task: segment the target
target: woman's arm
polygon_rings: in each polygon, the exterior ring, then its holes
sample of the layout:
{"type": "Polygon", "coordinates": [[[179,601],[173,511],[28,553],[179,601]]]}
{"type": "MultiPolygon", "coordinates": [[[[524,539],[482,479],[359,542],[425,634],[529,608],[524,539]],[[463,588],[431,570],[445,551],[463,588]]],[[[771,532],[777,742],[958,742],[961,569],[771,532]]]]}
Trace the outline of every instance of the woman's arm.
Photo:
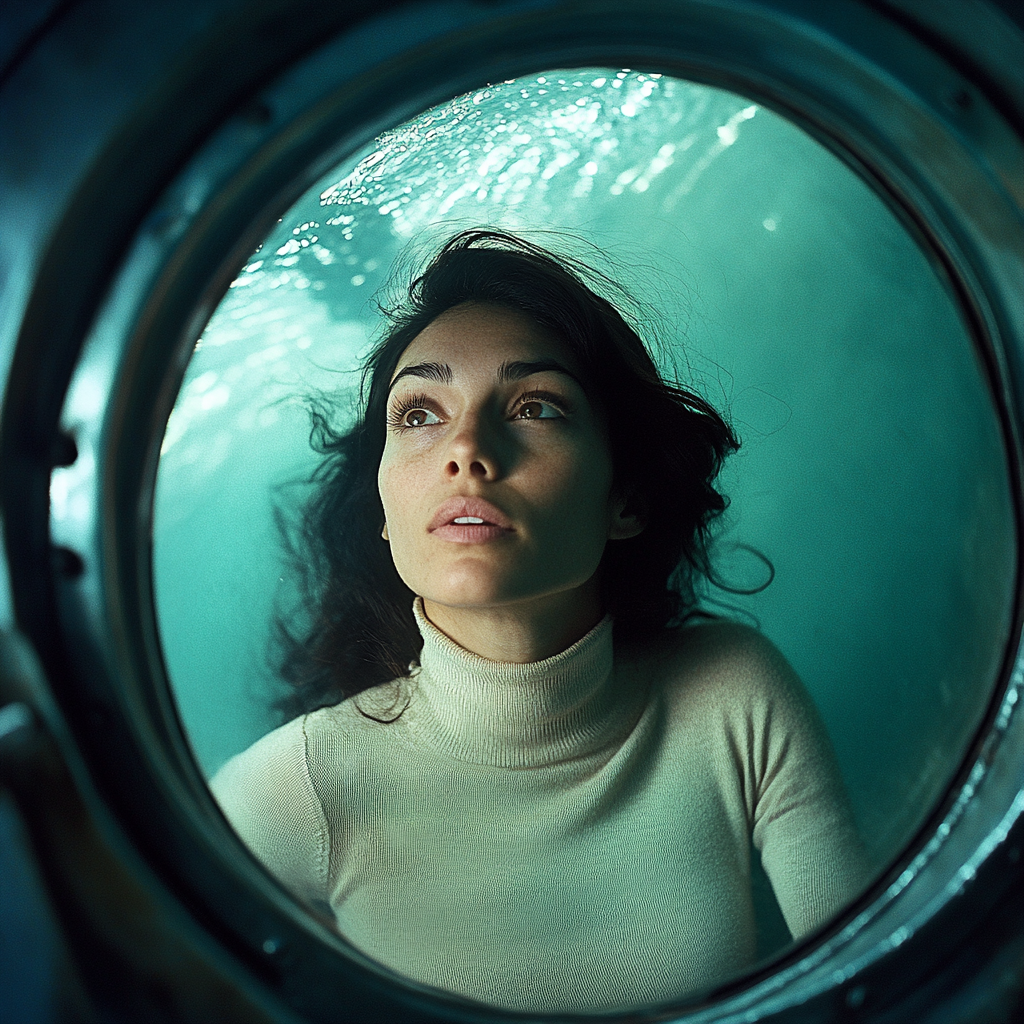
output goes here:
{"type": "Polygon", "coordinates": [[[283,885],[302,898],[312,902],[326,899],[329,857],[329,838],[327,822],[311,781],[307,762],[305,720],[302,716],[269,734],[225,764],[210,782],[211,789],[227,819],[251,851],[283,885]]]}
{"type": "Polygon", "coordinates": [[[820,716],[792,667],[768,639],[753,629],[733,623],[721,622],[698,627],[707,664],[718,678],[731,759],[738,774],[752,837],[792,935],[798,939],[833,917],[868,885],[870,870],[832,747],[820,716]]]}
{"type": "Polygon", "coordinates": [[[869,881],[869,868],[831,743],[814,704],[789,663],[766,637],[754,633],[749,644],[759,684],[751,702],[753,749],[756,773],[752,822],[754,844],[761,852],[762,862],[793,938],[800,938],[835,916],[863,890],[869,881]]]}

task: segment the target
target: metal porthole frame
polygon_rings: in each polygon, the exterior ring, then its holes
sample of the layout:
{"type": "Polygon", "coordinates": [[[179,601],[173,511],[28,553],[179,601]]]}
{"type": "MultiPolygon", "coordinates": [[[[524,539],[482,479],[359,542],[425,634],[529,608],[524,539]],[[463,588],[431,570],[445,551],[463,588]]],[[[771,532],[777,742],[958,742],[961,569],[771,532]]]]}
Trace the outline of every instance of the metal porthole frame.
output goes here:
{"type": "MultiPolygon", "coordinates": [[[[147,884],[204,930],[245,983],[272,994],[279,1019],[337,1020],[339,992],[349,1019],[510,1020],[515,1016],[406,983],[371,963],[288,897],[245,853],[212,802],[177,721],[161,655],[150,581],[150,516],[160,438],[195,340],[229,282],[278,216],[316,179],[383,129],[483,83],[559,66],[627,66],[672,74],[738,92],[774,109],[819,139],[873,186],[915,236],[960,304],[985,361],[1003,427],[1020,531],[1024,355],[1024,88],[1011,60],[1021,31],[994,8],[978,3],[899,3],[793,0],[540,0],[331,4],[297,0],[146,5],[100,0],[70,5],[0,83],[0,115],[11,127],[0,147],[3,296],[0,342],[6,386],[0,432],[0,486],[8,575],[0,622],[25,633],[42,661],[47,683],[38,707],[82,786],[129,852],[150,864],[147,884]],[[979,39],[991,33],[1007,45],[992,54],[952,36],[958,10],[970,11],[979,39]],[[69,497],[67,516],[51,517],[48,496],[55,474],[69,497]],[[126,96],[116,70],[135,45],[128,76],[139,92],[126,96]],[[60,124],[74,141],[39,130],[45,124],[60,124]]],[[[872,892],[825,931],[772,964],[691,1004],[653,1015],[695,1021],[897,1019],[910,1008],[971,1007],[1021,936],[994,924],[1002,902],[1019,897],[1024,799],[1024,720],[1018,707],[1024,672],[1019,601],[990,713],[948,796],[916,841],[872,892]],[[995,944],[976,969],[953,969],[966,940],[987,930],[995,944]]]]}

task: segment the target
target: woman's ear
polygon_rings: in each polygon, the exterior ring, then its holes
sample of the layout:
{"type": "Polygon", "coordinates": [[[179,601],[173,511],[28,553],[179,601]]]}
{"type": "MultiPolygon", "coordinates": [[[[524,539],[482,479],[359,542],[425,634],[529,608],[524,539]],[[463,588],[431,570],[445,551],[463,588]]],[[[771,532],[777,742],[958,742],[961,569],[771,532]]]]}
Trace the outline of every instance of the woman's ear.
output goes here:
{"type": "Polygon", "coordinates": [[[608,537],[613,540],[632,538],[641,533],[646,526],[647,518],[646,502],[632,487],[624,491],[617,490],[613,492],[611,502],[611,516],[608,537]]]}

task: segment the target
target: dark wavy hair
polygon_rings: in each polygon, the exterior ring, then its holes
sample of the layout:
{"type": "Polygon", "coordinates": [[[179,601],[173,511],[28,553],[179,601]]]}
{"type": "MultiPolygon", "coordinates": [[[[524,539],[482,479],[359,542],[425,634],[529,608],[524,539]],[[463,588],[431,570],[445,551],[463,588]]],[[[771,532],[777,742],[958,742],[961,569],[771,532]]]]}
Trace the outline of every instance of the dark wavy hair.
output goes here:
{"type": "Polygon", "coordinates": [[[636,538],[608,542],[599,571],[604,609],[614,617],[616,644],[642,644],[695,612],[695,584],[709,573],[709,525],[728,505],[714,485],[724,459],[740,445],[731,428],[706,400],[662,378],[643,341],[613,304],[586,284],[625,294],[611,279],[578,261],[501,231],[478,229],[458,233],[441,248],[395,306],[381,309],[388,328],[363,368],[360,417],[348,432],[334,429],[329,403],[314,403],[310,443],[323,457],[312,479],[313,492],[296,518],[278,513],[298,590],[298,606],[279,612],[276,623],[278,665],[288,690],[277,705],[288,717],[338,702],[371,687],[409,674],[423,644],[412,613],[413,594],[400,578],[380,534],[384,515],[377,488],[377,474],[385,443],[388,386],[404,350],[424,328],[447,310],[472,301],[515,309],[560,338],[572,353],[599,408],[616,410],[607,425],[616,486],[639,501],[646,526],[636,538]]]}

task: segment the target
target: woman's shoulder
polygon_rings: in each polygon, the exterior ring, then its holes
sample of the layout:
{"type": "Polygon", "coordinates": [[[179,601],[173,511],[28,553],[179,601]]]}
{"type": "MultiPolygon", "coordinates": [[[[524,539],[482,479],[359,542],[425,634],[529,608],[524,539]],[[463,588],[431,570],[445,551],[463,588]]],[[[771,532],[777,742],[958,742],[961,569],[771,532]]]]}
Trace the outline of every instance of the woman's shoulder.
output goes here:
{"type": "Polygon", "coordinates": [[[305,721],[308,716],[302,715],[273,730],[227,761],[210,780],[210,787],[223,809],[235,808],[242,804],[291,803],[297,791],[305,794],[307,779],[305,721]]]}
{"type": "Polygon", "coordinates": [[[725,675],[731,678],[739,676],[762,676],[791,671],[784,657],[772,641],[754,626],[729,619],[716,617],[690,620],[681,625],[664,630],[642,655],[652,666],[674,674],[697,670],[704,674],[725,675]]]}
{"type": "Polygon", "coordinates": [[[328,831],[322,807],[313,787],[306,760],[305,716],[300,716],[266,735],[225,763],[210,782],[210,788],[225,817],[252,852],[287,886],[307,895],[321,892],[325,870],[328,831]]]}
{"type": "Polygon", "coordinates": [[[210,782],[214,793],[247,784],[276,790],[308,775],[310,763],[322,761],[326,756],[348,753],[357,757],[361,747],[379,733],[381,723],[395,719],[402,710],[404,698],[390,683],[361,692],[340,702],[302,714],[275,729],[226,762],[210,782]]]}
{"type": "Polygon", "coordinates": [[[719,708],[725,699],[736,705],[746,707],[767,702],[805,703],[806,696],[798,677],[785,657],[768,637],[752,626],[724,618],[709,618],[667,630],[642,657],[642,667],[646,674],[660,682],[663,690],[673,700],[712,700],[719,708]]]}
{"type": "Polygon", "coordinates": [[[405,677],[363,690],[336,704],[306,714],[304,727],[308,743],[320,749],[324,743],[335,745],[356,753],[367,744],[373,745],[381,736],[381,726],[399,724],[408,705],[413,683],[405,677]]]}
{"type": "Polygon", "coordinates": [[[834,776],[831,745],[816,705],[787,659],[769,638],[751,626],[722,618],[681,627],[662,639],[648,675],[659,684],[661,706],[674,730],[671,734],[690,742],[707,743],[708,749],[722,751],[722,742],[728,745],[730,758],[739,753],[742,764],[752,757],[757,764],[781,764],[788,751],[790,765],[809,765],[815,777],[834,776]]]}
{"type": "Polygon", "coordinates": [[[223,786],[262,768],[267,774],[277,774],[282,767],[304,756],[304,716],[300,716],[271,731],[226,761],[213,777],[210,783],[215,792],[223,786]]]}

